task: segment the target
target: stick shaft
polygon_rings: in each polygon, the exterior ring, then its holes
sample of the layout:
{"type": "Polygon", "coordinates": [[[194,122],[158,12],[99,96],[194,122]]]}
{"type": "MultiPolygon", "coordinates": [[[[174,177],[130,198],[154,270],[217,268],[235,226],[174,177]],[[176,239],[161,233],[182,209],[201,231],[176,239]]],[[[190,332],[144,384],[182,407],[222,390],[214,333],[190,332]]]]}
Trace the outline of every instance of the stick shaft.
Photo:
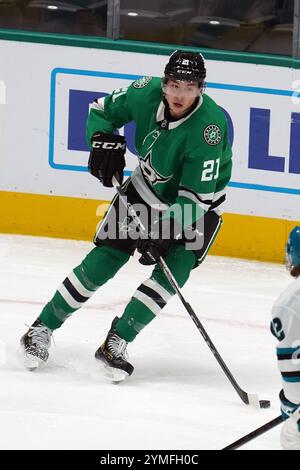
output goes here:
{"type": "Polygon", "coordinates": [[[283,417],[280,415],[259,428],[244,436],[238,440],[229,445],[222,449],[223,450],[234,450],[244,445],[254,439],[258,437],[268,431],[272,429],[283,422],[283,417]]]}
{"type": "MultiPolygon", "coordinates": [[[[249,404],[249,399],[248,395],[238,384],[219,353],[199,319],[190,304],[187,302],[182,294],[179,286],[171,271],[162,257],[160,257],[159,261],[169,282],[176,292],[182,303],[185,308],[203,337],[206,343],[225,374],[241,399],[245,404],[249,404]]],[[[142,223],[142,222],[131,205],[127,200],[126,194],[119,184],[115,177],[113,177],[113,184],[119,195],[121,200],[128,210],[128,213],[132,216],[135,223],[141,230],[142,234],[146,232],[146,229],[142,223]]]]}

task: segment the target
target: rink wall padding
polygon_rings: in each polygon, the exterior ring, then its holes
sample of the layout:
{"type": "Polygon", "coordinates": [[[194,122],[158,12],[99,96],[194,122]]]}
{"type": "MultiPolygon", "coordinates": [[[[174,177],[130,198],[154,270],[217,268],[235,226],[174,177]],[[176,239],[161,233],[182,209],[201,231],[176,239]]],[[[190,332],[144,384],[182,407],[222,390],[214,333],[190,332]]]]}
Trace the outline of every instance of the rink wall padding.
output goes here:
{"type": "Polygon", "coordinates": [[[71,239],[82,240],[91,240],[97,225],[101,218],[107,205],[104,201],[76,198],[17,193],[9,192],[0,192],[1,219],[0,220],[0,232],[71,239]]]}
{"type": "Polygon", "coordinates": [[[279,219],[240,215],[236,214],[223,214],[224,223],[210,253],[216,255],[252,259],[261,261],[280,262],[284,262],[284,250],[289,233],[295,225],[299,225],[299,222],[279,219]]]}
{"type": "MultiPolygon", "coordinates": [[[[2,211],[0,222],[0,232],[90,241],[93,237],[94,232],[106,209],[109,202],[85,199],[56,196],[49,196],[7,192],[0,192],[0,204],[2,211]]],[[[283,262],[284,248],[289,231],[299,222],[286,220],[233,214],[223,214],[224,222],[219,234],[211,249],[210,254],[276,262],[283,262]]]]}

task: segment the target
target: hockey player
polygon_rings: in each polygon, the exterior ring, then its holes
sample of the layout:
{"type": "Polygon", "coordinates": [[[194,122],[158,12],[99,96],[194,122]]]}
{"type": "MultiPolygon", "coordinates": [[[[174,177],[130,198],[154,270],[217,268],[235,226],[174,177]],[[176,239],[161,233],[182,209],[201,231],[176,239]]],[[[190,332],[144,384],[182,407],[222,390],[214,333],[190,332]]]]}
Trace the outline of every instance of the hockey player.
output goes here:
{"type": "Polygon", "coordinates": [[[288,239],[286,250],[286,265],[291,275],[295,280],[279,297],[272,310],[272,318],[271,329],[272,333],[279,341],[277,351],[278,364],[282,377],[283,388],[279,395],[281,403],[281,411],[285,421],[281,431],[281,445],[284,450],[300,450],[300,226],[296,226],[291,232],[288,239]]]}
{"type": "Polygon", "coordinates": [[[163,79],[146,77],[134,81],[129,87],[116,90],[109,96],[97,100],[92,104],[87,124],[87,137],[91,150],[88,166],[91,173],[106,187],[111,187],[114,174],[122,183],[126,146],[125,138],[114,132],[132,120],[136,125],[135,142],[139,163],[132,175],[123,185],[129,203],[133,204],[143,216],[143,223],[147,229],[147,237],[139,231],[116,195],[94,238],[95,247],[77,267],[68,276],[21,340],[30,367],[35,369],[40,361],[47,361],[52,332],[61,326],[66,319],[89,299],[97,289],[111,279],[126,262],[136,249],[141,253],[140,263],[144,265],[155,265],[152,275],[137,288],[121,317],[115,317],[105,341],[95,353],[95,357],[104,364],[112,379],[118,381],[133,373],[133,367],[127,360],[126,346],[158,314],[175,292],[169,283],[158,261],[159,257],[163,256],[179,285],[184,285],[193,269],[203,261],[221,226],[221,206],[225,199],[225,189],[231,176],[232,154],[228,138],[227,122],[223,112],[211,98],[204,93],[206,73],[205,63],[202,54],[193,52],[175,51],[166,65],[163,79]]]}

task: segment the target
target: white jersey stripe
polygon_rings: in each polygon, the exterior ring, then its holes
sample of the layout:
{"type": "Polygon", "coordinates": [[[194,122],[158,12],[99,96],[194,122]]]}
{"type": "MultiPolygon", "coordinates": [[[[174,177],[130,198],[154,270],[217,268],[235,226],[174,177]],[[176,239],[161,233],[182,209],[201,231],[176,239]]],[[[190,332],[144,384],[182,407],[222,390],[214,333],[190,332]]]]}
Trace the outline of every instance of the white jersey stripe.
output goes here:
{"type": "Polygon", "coordinates": [[[281,372],[295,372],[300,371],[300,360],[299,358],[297,359],[291,359],[279,360],[278,363],[280,371],[281,372]]]}
{"type": "Polygon", "coordinates": [[[213,202],[217,201],[220,198],[226,194],[226,189],[222,189],[224,190],[214,193],[213,198],[213,202]]]}
{"type": "Polygon", "coordinates": [[[102,97],[92,103],[90,103],[89,108],[89,112],[93,109],[97,110],[98,111],[104,111],[104,101],[105,97],[102,97]]]}
{"type": "Polygon", "coordinates": [[[202,261],[206,256],[217,234],[222,223],[222,221],[220,218],[217,226],[212,237],[211,236],[211,240],[202,256],[199,260],[198,258],[198,262],[201,263],[202,261]]]}
{"type": "Polygon", "coordinates": [[[207,211],[209,208],[211,204],[209,203],[207,204],[200,201],[196,195],[189,191],[183,190],[179,190],[178,193],[178,195],[184,197],[193,201],[205,211],[207,211]]]}

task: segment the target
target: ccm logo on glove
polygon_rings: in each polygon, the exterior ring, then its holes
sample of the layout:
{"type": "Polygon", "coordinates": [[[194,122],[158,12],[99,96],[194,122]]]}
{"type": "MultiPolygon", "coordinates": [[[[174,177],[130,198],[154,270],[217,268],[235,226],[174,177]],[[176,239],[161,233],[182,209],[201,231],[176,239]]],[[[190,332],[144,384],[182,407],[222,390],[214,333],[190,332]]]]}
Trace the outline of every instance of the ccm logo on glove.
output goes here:
{"type": "Polygon", "coordinates": [[[92,143],[92,147],[96,149],[98,148],[109,149],[114,149],[116,150],[121,149],[125,149],[126,151],[126,144],[119,143],[113,142],[103,142],[93,141],[92,143]]]}

